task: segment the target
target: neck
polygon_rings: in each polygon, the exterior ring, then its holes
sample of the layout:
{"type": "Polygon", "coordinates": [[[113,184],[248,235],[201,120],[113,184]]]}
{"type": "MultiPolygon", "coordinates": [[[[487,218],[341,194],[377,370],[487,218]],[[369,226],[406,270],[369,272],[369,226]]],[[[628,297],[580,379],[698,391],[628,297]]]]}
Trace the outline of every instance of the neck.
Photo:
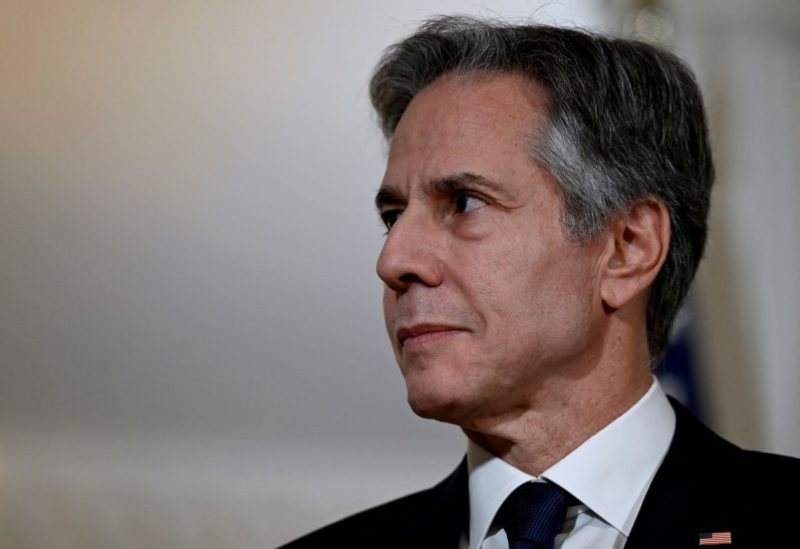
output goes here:
{"type": "Polygon", "coordinates": [[[600,361],[589,368],[573,368],[559,378],[544,380],[539,391],[523,406],[496,416],[475,420],[461,428],[472,441],[516,468],[537,477],[634,405],[648,390],[652,382],[646,352],[642,358],[639,353],[629,353],[627,361],[612,360],[600,361]]]}

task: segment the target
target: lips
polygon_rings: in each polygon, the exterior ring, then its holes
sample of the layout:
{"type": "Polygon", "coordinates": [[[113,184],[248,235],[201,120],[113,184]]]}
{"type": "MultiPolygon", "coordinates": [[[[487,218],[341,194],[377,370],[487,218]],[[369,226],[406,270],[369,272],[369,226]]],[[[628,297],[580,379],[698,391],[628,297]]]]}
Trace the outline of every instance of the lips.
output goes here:
{"type": "Polygon", "coordinates": [[[461,328],[451,326],[434,324],[417,324],[409,327],[403,327],[397,330],[396,335],[400,348],[404,348],[408,342],[416,344],[436,341],[448,336],[465,330],[461,328]]]}

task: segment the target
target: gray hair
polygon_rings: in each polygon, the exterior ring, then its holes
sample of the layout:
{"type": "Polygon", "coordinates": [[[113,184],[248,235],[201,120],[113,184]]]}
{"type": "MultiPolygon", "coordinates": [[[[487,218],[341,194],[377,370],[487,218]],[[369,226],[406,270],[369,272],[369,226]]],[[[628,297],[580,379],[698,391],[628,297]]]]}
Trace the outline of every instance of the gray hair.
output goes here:
{"type": "Polygon", "coordinates": [[[370,95],[384,133],[389,140],[409,103],[423,88],[444,74],[489,74],[499,72],[517,72],[544,86],[550,95],[546,126],[533,142],[532,158],[546,169],[559,184],[563,197],[563,219],[566,235],[586,242],[599,235],[613,217],[648,197],[662,201],[670,212],[671,241],[666,260],[650,290],[647,313],[647,332],[651,361],[655,365],[667,349],[670,327],[690,287],[705,246],[710,195],[714,172],[701,94],[690,69],[674,55],[644,43],[600,36],[581,30],[535,25],[515,25],[463,16],[441,16],[426,21],[415,33],[385,50],[370,82],[370,95]]]}

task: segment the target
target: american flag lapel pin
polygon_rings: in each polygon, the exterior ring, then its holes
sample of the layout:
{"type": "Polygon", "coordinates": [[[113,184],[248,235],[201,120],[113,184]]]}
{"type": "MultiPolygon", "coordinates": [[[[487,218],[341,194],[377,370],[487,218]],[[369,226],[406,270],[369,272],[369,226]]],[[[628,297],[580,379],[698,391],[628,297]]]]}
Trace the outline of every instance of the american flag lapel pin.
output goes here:
{"type": "Polygon", "coordinates": [[[721,532],[699,533],[699,546],[712,545],[728,545],[732,544],[732,537],[731,532],[721,532]]]}

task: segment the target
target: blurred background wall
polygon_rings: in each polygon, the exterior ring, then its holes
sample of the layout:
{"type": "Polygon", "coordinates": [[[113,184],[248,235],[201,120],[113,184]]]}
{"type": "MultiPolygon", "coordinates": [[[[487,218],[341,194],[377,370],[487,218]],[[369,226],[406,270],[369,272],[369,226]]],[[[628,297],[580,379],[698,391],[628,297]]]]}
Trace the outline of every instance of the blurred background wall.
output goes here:
{"type": "Polygon", "coordinates": [[[384,336],[374,264],[383,236],[370,202],[382,176],[384,150],[365,93],[369,74],[381,51],[431,14],[461,12],[587,27],[659,40],[691,62],[707,95],[719,170],[708,255],[693,296],[696,375],[709,422],[742,446],[800,455],[800,192],[795,174],[800,173],[800,4],[790,0],[719,0],[659,2],[626,0],[498,1],[250,1],[200,2],[0,0],[0,548],[269,547],[371,504],[429,485],[447,474],[463,454],[464,438],[455,428],[416,419],[406,406],[403,384],[384,336]]]}

